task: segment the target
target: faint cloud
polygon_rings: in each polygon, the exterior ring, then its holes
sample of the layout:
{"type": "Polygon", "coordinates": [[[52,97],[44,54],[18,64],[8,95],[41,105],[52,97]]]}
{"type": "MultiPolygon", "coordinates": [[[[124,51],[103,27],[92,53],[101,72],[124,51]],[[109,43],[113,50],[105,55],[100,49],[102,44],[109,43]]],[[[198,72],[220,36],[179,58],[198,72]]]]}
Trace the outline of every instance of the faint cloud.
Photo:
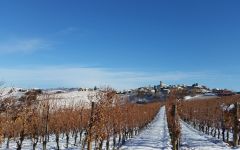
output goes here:
{"type": "Polygon", "coordinates": [[[18,52],[27,53],[31,53],[36,51],[45,49],[49,47],[50,45],[49,43],[42,39],[38,38],[24,38],[19,39],[13,39],[6,41],[0,42],[0,53],[14,53],[18,52]]]}
{"type": "Polygon", "coordinates": [[[208,78],[212,75],[207,75],[206,73],[196,72],[175,72],[155,73],[151,73],[128,71],[120,71],[111,69],[101,68],[90,68],[84,67],[74,68],[62,67],[52,66],[54,67],[31,69],[0,69],[0,77],[4,79],[8,83],[13,84],[17,86],[30,87],[44,87],[42,88],[51,87],[92,87],[96,85],[101,86],[109,85],[115,88],[121,89],[125,89],[134,88],[141,86],[145,86],[151,84],[157,84],[161,80],[167,82],[172,82],[176,81],[180,82],[192,79],[195,80],[204,78],[208,78]]]}

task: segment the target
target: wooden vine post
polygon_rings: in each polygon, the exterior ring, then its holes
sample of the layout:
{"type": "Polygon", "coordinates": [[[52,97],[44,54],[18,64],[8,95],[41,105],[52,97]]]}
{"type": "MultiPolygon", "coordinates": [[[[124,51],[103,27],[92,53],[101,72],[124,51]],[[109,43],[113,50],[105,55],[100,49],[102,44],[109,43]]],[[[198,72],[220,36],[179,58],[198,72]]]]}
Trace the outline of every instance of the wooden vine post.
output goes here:
{"type": "Polygon", "coordinates": [[[239,124],[238,115],[239,108],[239,104],[237,101],[234,105],[233,117],[234,121],[233,119],[234,123],[233,130],[234,130],[233,135],[233,146],[236,147],[238,146],[238,142],[239,138],[238,136],[239,130],[239,126],[238,128],[239,124]]]}
{"type": "Polygon", "coordinates": [[[92,131],[94,119],[94,112],[95,104],[96,103],[92,102],[91,111],[91,116],[89,125],[89,129],[87,135],[88,133],[87,137],[88,135],[87,144],[87,150],[92,150],[92,143],[91,145],[92,139],[92,131]]]}
{"type": "MultiPolygon", "coordinates": [[[[172,114],[174,121],[173,129],[175,130],[177,127],[178,120],[177,119],[177,106],[178,105],[174,104],[172,106],[172,114]]],[[[178,150],[179,148],[179,136],[177,135],[173,135],[173,150],[178,150]]],[[[174,134],[176,134],[175,132],[174,134]]]]}

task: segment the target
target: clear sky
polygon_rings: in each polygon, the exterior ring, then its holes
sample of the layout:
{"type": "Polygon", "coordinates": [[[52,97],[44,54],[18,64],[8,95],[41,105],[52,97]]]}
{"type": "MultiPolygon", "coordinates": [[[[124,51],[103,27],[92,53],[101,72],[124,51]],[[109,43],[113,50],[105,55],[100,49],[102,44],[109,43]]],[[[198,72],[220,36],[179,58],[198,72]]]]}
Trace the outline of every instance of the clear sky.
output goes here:
{"type": "Polygon", "coordinates": [[[190,84],[196,82],[213,87],[227,88],[240,91],[240,8],[240,1],[236,0],[150,0],[94,0],[88,1],[68,0],[0,0],[0,79],[4,81],[9,85],[23,87],[41,87],[45,88],[56,87],[77,87],[81,86],[88,87],[104,85],[110,85],[116,88],[132,88],[140,86],[158,84],[161,79],[168,84],[183,83],[190,84]]]}

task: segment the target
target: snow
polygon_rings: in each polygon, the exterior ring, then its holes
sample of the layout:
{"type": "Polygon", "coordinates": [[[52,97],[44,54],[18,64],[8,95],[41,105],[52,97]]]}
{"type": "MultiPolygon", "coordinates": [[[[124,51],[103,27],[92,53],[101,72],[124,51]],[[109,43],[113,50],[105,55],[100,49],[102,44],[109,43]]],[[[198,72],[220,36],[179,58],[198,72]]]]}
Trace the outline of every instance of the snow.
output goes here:
{"type": "MultiPolygon", "coordinates": [[[[96,94],[97,96],[97,91],[70,91],[72,92],[56,93],[52,94],[52,92],[49,92],[52,102],[53,106],[58,108],[68,106],[75,106],[73,105],[81,106],[90,107],[90,105],[92,101],[96,102],[97,101],[96,94]]],[[[47,98],[44,95],[40,95],[38,98],[39,100],[43,100],[47,98]]]]}
{"type": "Polygon", "coordinates": [[[0,95],[1,99],[9,98],[10,97],[18,99],[19,98],[23,96],[26,92],[22,92],[19,90],[23,90],[21,88],[17,88],[8,87],[0,89],[0,95]]]}
{"type": "Polygon", "coordinates": [[[228,111],[228,112],[233,110],[235,107],[235,105],[234,104],[228,105],[222,104],[221,107],[223,111],[228,111]]]}
{"type": "Polygon", "coordinates": [[[229,150],[231,149],[227,144],[220,140],[209,135],[207,135],[198,131],[186,123],[182,121],[180,122],[182,130],[181,133],[181,150],[190,150],[188,149],[195,150],[229,150]]]}
{"type": "MultiPolygon", "coordinates": [[[[38,100],[46,100],[46,95],[44,94],[50,94],[51,101],[52,99],[55,105],[59,107],[64,106],[83,105],[87,107],[89,106],[92,101],[95,101],[96,103],[97,99],[96,96],[98,91],[80,91],[76,90],[72,91],[58,89],[54,90],[50,90],[43,92],[46,93],[38,96],[38,100]]],[[[31,89],[25,89],[13,87],[8,87],[4,88],[1,88],[0,91],[0,100],[11,97],[17,100],[26,94],[26,92],[30,90],[31,89]]]]}
{"type": "Polygon", "coordinates": [[[144,130],[137,136],[130,140],[126,142],[126,144],[119,149],[124,150],[128,150],[126,149],[133,150],[158,150],[160,149],[169,150],[167,149],[171,150],[171,142],[168,128],[165,110],[165,106],[163,106],[160,110],[153,122],[144,130]]]}
{"type": "Polygon", "coordinates": [[[228,111],[230,111],[234,109],[235,108],[234,104],[232,104],[228,107],[228,111]]]}
{"type": "MultiPolygon", "coordinates": [[[[78,137],[76,145],[74,145],[74,137],[72,136],[70,136],[68,148],[66,148],[66,137],[62,138],[63,136],[61,133],[59,140],[59,145],[61,150],[77,150],[82,149],[82,143],[79,142],[79,137],[78,137]]],[[[17,148],[16,142],[12,140],[10,140],[9,147],[9,149],[6,148],[6,145],[7,141],[6,139],[2,145],[0,143],[0,150],[14,150],[17,148]]],[[[55,137],[54,135],[50,135],[49,140],[49,142],[47,142],[47,150],[56,150],[57,145],[56,147],[55,137]]],[[[32,143],[30,139],[26,139],[23,141],[22,150],[29,150],[33,149],[32,147],[32,143]]],[[[37,146],[36,147],[37,150],[42,150],[42,142],[38,142],[37,146]]],[[[110,138],[110,149],[113,149],[113,145],[112,138],[110,138]]],[[[103,145],[103,149],[106,149],[106,141],[104,141],[103,145]]],[[[95,144],[95,142],[92,142],[92,150],[94,150],[95,144]]],[[[87,147],[85,147],[84,150],[87,150],[87,147]]],[[[84,138],[84,134],[83,137],[81,138],[84,138]]]]}
{"type": "Polygon", "coordinates": [[[205,94],[201,94],[194,96],[186,96],[185,95],[184,100],[193,100],[206,99],[216,98],[219,97],[212,93],[207,93],[205,94]]]}
{"type": "Polygon", "coordinates": [[[57,94],[54,95],[59,98],[69,100],[67,99],[82,100],[89,102],[89,96],[95,96],[96,94],[96,92],[84,91],[72,91],[74,92],[69,92],[57,94]]]}
{"type": "MultiPolygon", "coordinates": [[[[16,144],[17,143],[12,140],[11,140],[9,145],[9,149],[6,148],[6,140],[2,145],[1,147],[0,145],[0,150],[13,150],[17,148],[16,144]]],[[[56,149],[56,147],[55,136],[50,136],[50,140],[47,144],[47,148],[48,150],[52,150],[56,149]]],[[[22,150],[30,150],[34,148],[32,148],[32,144],[31,140],[27,139],[23,141],[22,150]]],[[[70,137],[69,150],[72,149],[70,150],[75,150],[79,149],[80,144],[76,146],[74,146],[74,140],[75,139],[71,138],[70,137]]],[[[64,139],[60,138],[60,149],[66,149],[65,144],[66,146],[66,141],[64,137],[64,139]]],[[[42,143],[39,142],[37,145],[36,149],[38,150],[42,150],[42,143]]]]}

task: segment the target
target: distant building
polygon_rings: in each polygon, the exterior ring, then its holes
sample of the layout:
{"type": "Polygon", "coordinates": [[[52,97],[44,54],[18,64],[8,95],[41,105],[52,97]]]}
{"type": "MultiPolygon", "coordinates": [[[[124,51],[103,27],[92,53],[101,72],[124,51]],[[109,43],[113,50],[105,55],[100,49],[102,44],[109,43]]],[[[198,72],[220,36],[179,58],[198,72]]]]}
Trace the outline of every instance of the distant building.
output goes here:
{"type": "Polygon", "coordinates": [[[168,88],[168,85],[163,83],[161,80],[160,83],[157,87],[158,91],[161,91],[161,89],[168,88]]]}
{"type": "Polygon", "coordinates": [[[160,88],[163,88],[163,83],[164,82],[160,81],[160,88]]]}

